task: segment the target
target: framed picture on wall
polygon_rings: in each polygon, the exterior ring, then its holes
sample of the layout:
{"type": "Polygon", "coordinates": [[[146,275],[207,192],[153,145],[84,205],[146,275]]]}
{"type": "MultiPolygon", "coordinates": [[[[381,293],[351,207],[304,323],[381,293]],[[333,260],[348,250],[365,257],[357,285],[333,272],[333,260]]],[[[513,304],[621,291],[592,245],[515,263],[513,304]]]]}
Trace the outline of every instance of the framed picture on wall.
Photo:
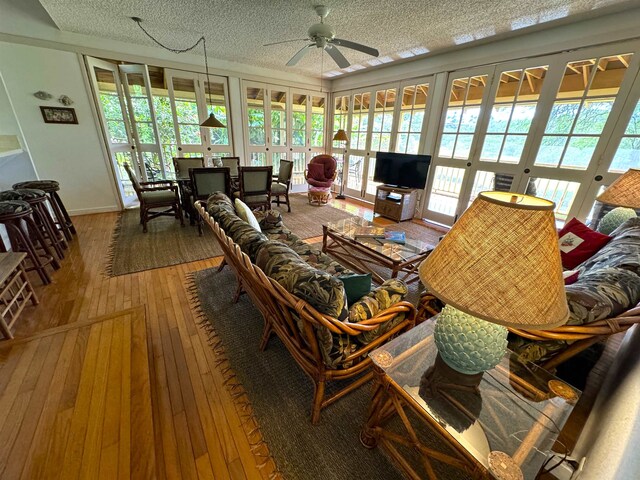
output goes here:
{"type": "Polygon", "coordinates": [[[78,124],[76,113],[74,108],[60,107],[54,107],[40,106],[41,112],[45,123],[68,124],[78,124]]]}

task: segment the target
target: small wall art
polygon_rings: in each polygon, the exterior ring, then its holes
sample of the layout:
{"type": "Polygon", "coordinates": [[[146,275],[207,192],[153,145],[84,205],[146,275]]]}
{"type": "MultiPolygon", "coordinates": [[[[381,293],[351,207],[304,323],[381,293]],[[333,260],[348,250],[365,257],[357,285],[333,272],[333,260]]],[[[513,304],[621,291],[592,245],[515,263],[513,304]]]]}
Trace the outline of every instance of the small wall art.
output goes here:
{"type": "Polygon", "coordinates": [[[41,112],[45,123],[70,124],[78,124],[76,113],[74,108],[56,107],[40,106],[41,112]]]}

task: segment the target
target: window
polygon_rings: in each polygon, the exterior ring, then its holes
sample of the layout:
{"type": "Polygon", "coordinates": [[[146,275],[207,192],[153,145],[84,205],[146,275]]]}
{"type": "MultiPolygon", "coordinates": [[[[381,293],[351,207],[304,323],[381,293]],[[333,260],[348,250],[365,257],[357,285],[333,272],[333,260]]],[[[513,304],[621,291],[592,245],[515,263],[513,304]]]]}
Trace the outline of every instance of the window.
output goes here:
{"type": "Polygon", "coordinates": [[[439,156],[443,158],[451,158],[465,160],[469,158],[472,143],[480,114],[482,100],[487,81],[487,75],[474,76],[454,79],[451,85],[450,96],[446,113],[443,131],[440,142],[439,156]]]}
{"type": "Polygon", "coordinates": [[[266,142],[265,121],[264,94],[264,88],[250,87],[247,90],[247,106],[249,142],[249,145],[264,146],[266,142]]]}
{"type": "Polygon", "coordinates": [[[377,91],[375,95],[375,100],[371,138],[371,151],[390,151],[391,135],[396,97],[396,89],[386,89],[388,90],[377,91]]]}
{"type": "Polygon", "coordinates": [[[429,210],[450,216],[454,216],[457,208],[458,200],[464,178],[465,170],[460,168],[456,168],[443,166],[437,166],[435,170],[432,187],[430,192],[428,206],[429,210]]]}
{"type": "Polygon", "coordinates": [[[371,94],[367,92],[368,93],[354,94],[353,99],[353,110],[351,131],[350,144],[350,148],[356,150],[365,150],[367,143],[370,101],[371,94]]]}
{"type": "Polygon", "coordinates": [[[429,83],[404,87],[402,93],[400,116],[396,140],[395,151],[399,153],[417,154],[419,150],[420,140],[424,119],[426,104],[428,99],[429,83]]]}
{"type": "Polygon", "coordinates": [[[563,78],[550,114],[535,162],[536,166],[556,167],[583,170],[587,170],[614,103],[632,54],[619,55],[569,62],[566,66],[563,78]]]}
{"type": "Polygon", "coordinates": [[[536,111],[537,103],[548,66],[530,68],[503,72],[500,76],[494,104],[491,113],[483,146],[480,157],[480,161],[518,164],[521,159],[525,143],[536,111]]]}
{"type": "Polygon", "coordinates": [[[325,98],[311,95],[311,100],[311,146],[317,148],[322,148],[324,145],[324,136],[325,114],[325,98]]]}
{"type": "Polygon", "coordinates": [[[292,94],[292,146],[300,146],[304,147],[306,144],[306,125],[307,115],[306,110],[307,94],[292,94]]]}
{"type": "Polygon", "coordinates": [[[282,91],[272,90],[271,93],[271,144],[274,146],[287,146],[287,93],[282,91]]]}
{"type": "Polygon", "coordinates": [[[629,168],[640,168],[640,101],[638,101],[633,112],[622,138],[617,148],[612,162],[609,168],[609,172],[622,173],[626,172],[629,168]]]}
{"type": "Polygon", "coordinates": [[[210,82],[205,81],[205,96],[207,104],[207,114],[212,113],[226,128],[216,128],[208,129],[210,137],[210,142],[212,146],[226,146],[230,148],[227,149],[213,149],[218,153],[226,154],[226,156],[232,156],[232,152],[230,146],[229,135],[229,119],[227,113],[226,101],[224,83],[210,82]]]}
{"type": "MultiPolygon", "coordinates": [[[[333,131],[332,139],[340,128],[347,132],[348,118],[350,112],[349,107],[349,96],[339,96],[334,99],[333,131]]],[[[345,142],[341,141],[333,141],[333,147],[341,150],[346,148],[345,142]]]]}

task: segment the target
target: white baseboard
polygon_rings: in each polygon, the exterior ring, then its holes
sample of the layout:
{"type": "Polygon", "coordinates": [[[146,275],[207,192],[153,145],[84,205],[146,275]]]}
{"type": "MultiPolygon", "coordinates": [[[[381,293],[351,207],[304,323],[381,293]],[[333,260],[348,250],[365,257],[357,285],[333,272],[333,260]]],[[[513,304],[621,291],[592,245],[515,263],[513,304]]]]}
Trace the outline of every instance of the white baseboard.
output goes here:
{"type": "Polygon", "coordinates": [[[114,205],[102,207],[81,209],[68,210],[69,216],[75,216],[91,214],[112,212],[116,212],[121,210],[119,206],[114,205]]]}

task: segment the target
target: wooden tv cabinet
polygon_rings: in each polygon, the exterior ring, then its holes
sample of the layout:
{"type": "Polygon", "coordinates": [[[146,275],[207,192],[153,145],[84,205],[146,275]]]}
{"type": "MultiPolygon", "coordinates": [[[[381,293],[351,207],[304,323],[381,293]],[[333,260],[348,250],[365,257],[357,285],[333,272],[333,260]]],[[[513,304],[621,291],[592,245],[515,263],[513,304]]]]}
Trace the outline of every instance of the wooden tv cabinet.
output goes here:
{"type": "Polygon", "coordinates": [[[415,213],[418,196],[418,190],[414,189],[392,187],[384,185],[379,185],[377,189],[374,207],[374,213],[399,222],[412,219],[415,213]],[[389,199],[390,194],[401,196],[398,201],[389,199]]]}

